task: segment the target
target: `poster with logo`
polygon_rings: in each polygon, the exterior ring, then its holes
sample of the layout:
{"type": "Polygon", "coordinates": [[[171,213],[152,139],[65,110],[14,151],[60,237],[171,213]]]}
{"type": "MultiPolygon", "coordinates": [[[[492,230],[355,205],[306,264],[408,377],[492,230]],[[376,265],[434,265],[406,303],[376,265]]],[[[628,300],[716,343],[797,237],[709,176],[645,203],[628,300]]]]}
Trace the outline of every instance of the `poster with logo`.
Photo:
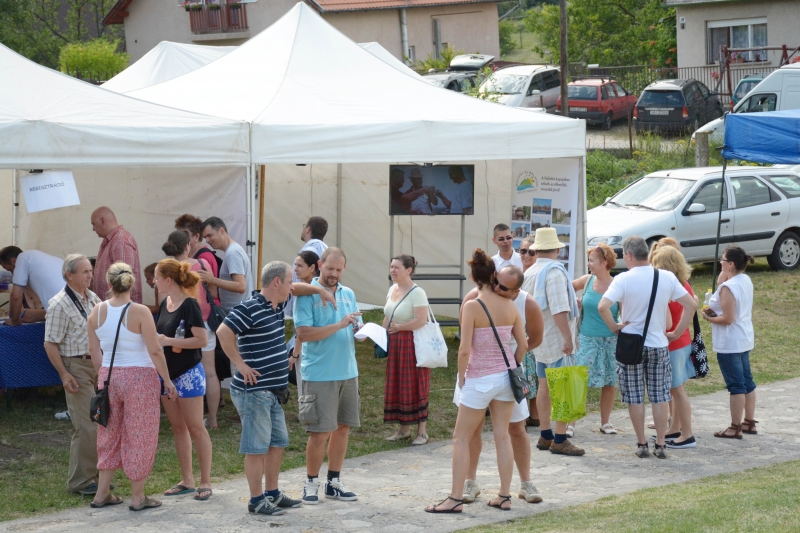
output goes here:
{"type": "Polygon", "coordinates": [[[573,159],[531,159],[529,160],[515,160],[512,167],[514,182],[511,201],[511,231],[514,238],[514,248],[518,249],[523,238],[529,235],[534,235],[538,228],[555,228],[557,239],[565,246],[559,248],[558,258],[565,266],[570,275],[574,277],[576,258],[572,255],[573,241],[576,234],[578,199],[580,182],[578,161],[573,159]]]}

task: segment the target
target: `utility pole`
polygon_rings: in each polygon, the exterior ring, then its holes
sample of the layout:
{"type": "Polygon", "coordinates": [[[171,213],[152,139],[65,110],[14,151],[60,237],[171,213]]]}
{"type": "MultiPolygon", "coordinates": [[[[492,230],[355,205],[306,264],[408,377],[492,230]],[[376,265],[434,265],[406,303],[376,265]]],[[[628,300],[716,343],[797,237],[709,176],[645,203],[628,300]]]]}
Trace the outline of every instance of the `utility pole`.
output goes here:
{"type": "Polygon", "coordinates": [[[569,116],[568,93],[567,87],[568,73],[567,15],[567,0],[560,0],[560,65],[561,87],[561,114],[566,117],[569,116]]]}

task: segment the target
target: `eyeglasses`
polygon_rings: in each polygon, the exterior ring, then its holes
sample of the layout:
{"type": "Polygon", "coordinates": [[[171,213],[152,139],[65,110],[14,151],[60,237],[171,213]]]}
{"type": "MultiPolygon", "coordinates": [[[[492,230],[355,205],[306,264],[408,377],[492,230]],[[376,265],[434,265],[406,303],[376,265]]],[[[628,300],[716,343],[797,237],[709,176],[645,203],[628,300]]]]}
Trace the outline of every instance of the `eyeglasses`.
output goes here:
{"type": "Polygon", "coordinates": [[[532,249],[528,248],[530,249],[519,249],[518,252],[522,255],[529,255],[533,258],[536,254],[536,251],[532,249]]]}
{"type": "Polygon", "coordinates": [[[513,240],[513,236],[508,236],[506,237],[497,237],[496,239],[498,242],[511,241],[513,240]]]}
{"type": "Polygon", "coordinates": [[[502,291],[507,292],[513,290],[499,283],[499,282],[495,277],[494,281],[494,285],[500,289],[502,291]]]}

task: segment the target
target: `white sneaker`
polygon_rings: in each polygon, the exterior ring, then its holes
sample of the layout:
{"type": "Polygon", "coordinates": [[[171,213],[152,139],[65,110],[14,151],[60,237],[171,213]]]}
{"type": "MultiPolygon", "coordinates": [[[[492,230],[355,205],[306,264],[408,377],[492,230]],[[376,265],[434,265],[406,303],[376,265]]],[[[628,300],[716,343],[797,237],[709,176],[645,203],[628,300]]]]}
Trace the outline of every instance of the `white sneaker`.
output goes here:
{"type": "Polygon", "coordinates": [[[462,498],[465,503],[471,503],[475,501],[477,497],[482,492],[476,480],[467,479],[465,483],[463,494],[462,498]]]}
{"type": "Polygon", "coordinates": [[[521,482],[518,497],[524,499],[529,503],[539,503],[543,501],[543,500],[538,491],[531,481],[521,482]]]}
{"type": "Polygon", "coordinates": [[[320,481],[311,481],[306,479],[304,486],[303,492],[302,499],[303,504],[308,505],[315,505],[319,503],[318,492],[320,485],[320,481]]]}
{"type": "Polygon", "coordinates": [[[58,420],[71,420],[71,418],[68,411],[63,411],[65,412],[59,412],[55,414],[55,419],[58,420]]]}
{"type": "Polygon", "coordinates": [[[602,425],[600,429],[602,433],[607,434],[617,434],[618,432],[610,423],[606,423],[602,425]]]}

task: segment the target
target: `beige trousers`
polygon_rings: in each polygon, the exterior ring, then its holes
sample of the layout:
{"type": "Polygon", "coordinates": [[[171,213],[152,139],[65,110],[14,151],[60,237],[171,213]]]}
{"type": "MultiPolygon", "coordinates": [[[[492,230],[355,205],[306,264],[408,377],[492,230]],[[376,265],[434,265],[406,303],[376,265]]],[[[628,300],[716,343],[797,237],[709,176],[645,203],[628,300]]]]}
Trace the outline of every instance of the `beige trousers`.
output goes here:
{"type": "Polygon", "coordinates": [[[76,380],[79,386],[78,392],[74,394],[65,393],[68,411],[75,431],[71,439],[67,491],[75,492],[97,482],[98,475],[97,462],[97,426],[89,417],[89,411],[90,401],[94,392],[97,380],[97,374],[91,361],[77,357],[61,357],[66,369],[76,380]]]}

